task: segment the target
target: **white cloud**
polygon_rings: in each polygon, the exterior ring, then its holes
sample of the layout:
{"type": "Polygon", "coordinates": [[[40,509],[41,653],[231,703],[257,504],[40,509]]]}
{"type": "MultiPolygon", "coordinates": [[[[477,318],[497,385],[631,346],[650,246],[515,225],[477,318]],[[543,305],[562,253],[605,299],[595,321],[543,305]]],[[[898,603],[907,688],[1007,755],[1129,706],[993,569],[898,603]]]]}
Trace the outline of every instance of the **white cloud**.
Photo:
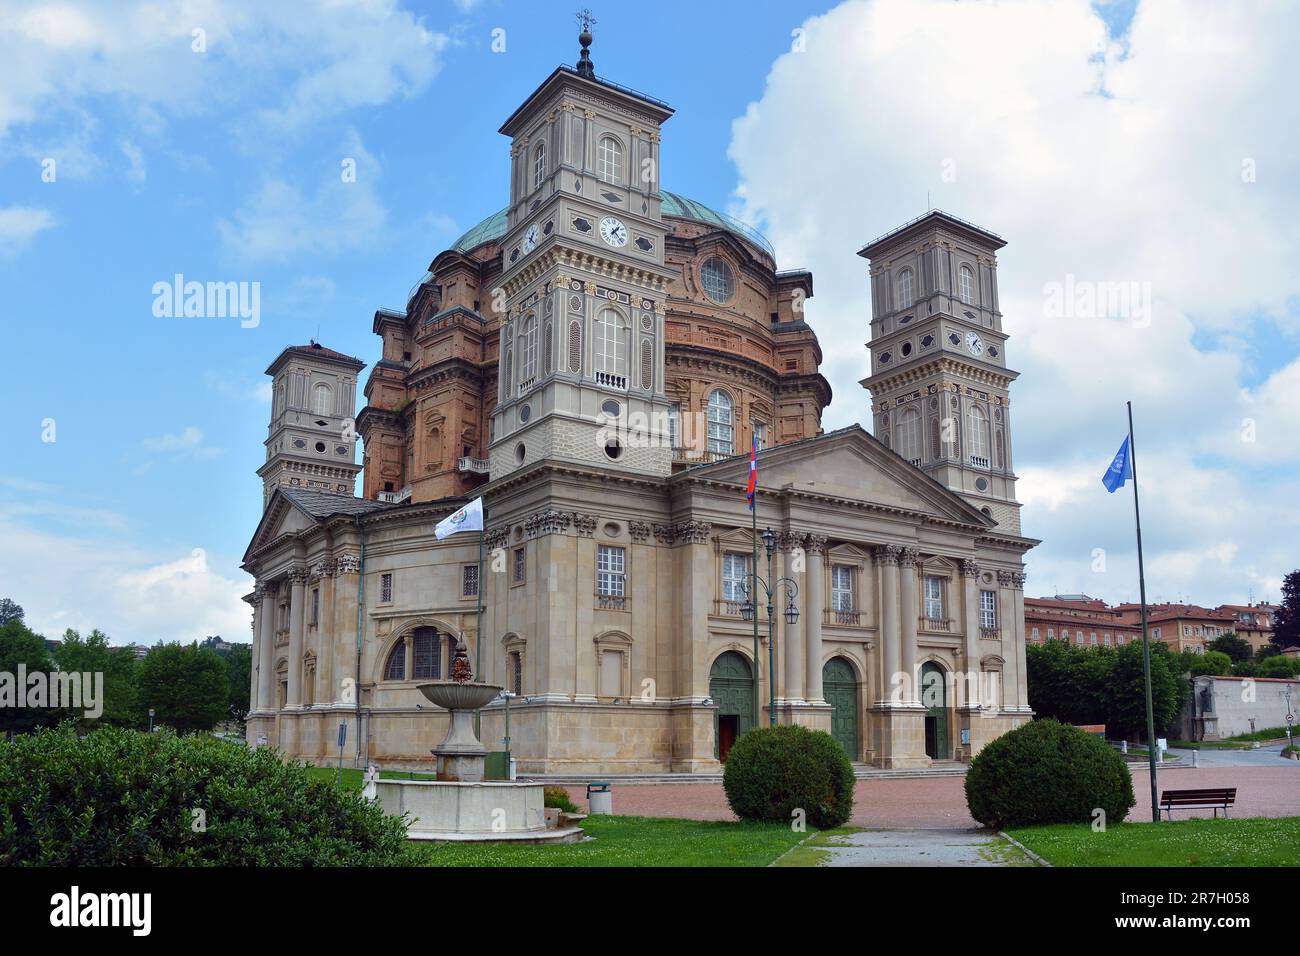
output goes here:
{"type": "Polygon", "coordinates": [[[1300,106],[1290,84],[1291,39],[1300,31],[1300,7],[1275,1],[1254,4],[1249,18],[1228,7],[1183,0],[1140,3],[1123,49],[1107,37],[1104,24],[1087,0],[952,3],[947,0],[853,0],[805,23],[806,50],[775,61],[762,97],[734,125],[730,153],[739,170],[737,213],[764,223],[782,262],[812,266],[818,287],[807,314],[822,343],[835,399],[826,416],[827,428],[868,418],[868,396],[856,382],[868,374],[868,266],[854,254],[866,241],[924,212],[927,201],[1007,237],[998,263],[1008,362],[1023,375],[1011,388],[1013,440],[1025,532],[1046,542],[1029,555],[1031,591],[1080,590],[1112,597],[1136,595],[1130,496],[1106,495],[1098,480],[1126,431],[1124,400],[1134,402],[1151,590],[1215,603],[1272,590],[1297,559],[1287,544],[1300,529],[1293,503],[1298,488],[1282,467],[1300,461],[1300,363],[1294,360],[1300,328],[1300,280],[1293,265],[1300,253],[1300,106]],[[1082,282],[1133,282],[1150,293],[1150,312],[1140,322],[1112,314],[1063,318],[1051,314],[1045,289],[1070,277],[1082,282]],[[1272,372],[1247,388],[1257,353],[1272,372]],[[1104,577],[1091,569],[1097,547],[1111,555],[1104,577]],[[1243,419],[1255,421],[1255,442],[1243,441],[1243,419]]]}
{"type": "MultiPolygon", "coordinates": [[[[372,106],[421,92],[438,72],[440,52],[450,43],[448,35],[431,30],[395,0],[316,0],[312,3],[223,2],[216,0],[125,0],[111,4],[11,0],[0,23],[0,60],[6,63],[6,82],[0,86],[0,140],[13,126],[51,121],[91,99],[113,97],[133,113],[141,128],[158,135],[167,118],[229,113],[231,104],[246,98],[256,102],[260,131],[274,130],[280,135],[362,106],[372,106]]],[[[245,130],[261,149],[266,141],[245,130]]]]}
{"type": "Polygon", "coordinates": [[[53,227],[57,222],[49,210],[35,207],[14,205],[0,208],[0,256],[13,255],[25,248],[37,234],[53,227]]]}
{"type": "MultiPolygon", "coordinates": [[[[203,433],[197,426],[187,426],[178,433],[167,433],[157,437],[144,439],[140,444],[147,451],[166,456],[174,461],[189,459],[209,460],[222,454],[224,450],[205,444],[203,433]]],[[[147,459],[140,467],[139,473],[149,470],[155,462],[147,459]]]]}
{"type": "Polygon", "coordinates": [[[258,191],[228,219],[219,219],[217,227],[226,254],[244,261],[284,260],[301,253],[330,256],[353,249],[368,247],[378,240],[388,220],[388,212],[379,195],[377,185],[382,172],[379,162],[366,150],[355,131],[350,131],[341,147],[338,159],[329,164],[316,184],[315,192],[309,195],[288,179],[276,177],[265,180],[258,191]],[[345,178],[344,162],[349,162],[356,176],[345,178]]]}
{"type": "Polygon", "coordinates": [[[128,163],[126,174],[128,180],[138,185],[143,184],[147,178],[147,169],[142,150],[134,143],[128,140],[122,140],[118,145],[128,163]]]}
{"type": "Polygon", "coordinates": [[[48,637],[57,637],[69,626],[84,633],[99,627],[117,644],[179,640],[185,643],[214,633],[241,643],[250,640],[251,608],[240,599],[251,587],[251,581],[229,561],[221,571],[213,567],[207,554],[200,548],[178,556],[138,550],[115,536],[101,539],[86,536],[85,531],[61,534],[40,530],[0,515],[0,537],[7,545],[0,553],[0,573],[4,594],[24,606],[28,626],[48,637]],[[52,574],[40,555],[58,556],[58,574],[52,574]]]}

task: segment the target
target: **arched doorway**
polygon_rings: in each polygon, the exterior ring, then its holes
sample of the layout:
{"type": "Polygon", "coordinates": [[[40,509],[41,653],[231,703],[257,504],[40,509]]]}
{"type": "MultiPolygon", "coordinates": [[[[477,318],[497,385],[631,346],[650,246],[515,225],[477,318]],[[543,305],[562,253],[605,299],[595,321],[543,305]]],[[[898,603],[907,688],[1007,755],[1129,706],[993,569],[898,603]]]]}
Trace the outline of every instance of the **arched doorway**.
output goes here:
{"type": "Polygon", "coordinates": [[[823,666],[823,697],[833,707],[831,734],[843,747],[851,760],[859,760],[858,686],[854,670],[848,661],[841,657],[833,657],[823,666]]]}
{"type": "Polygon", "coordinates": [[[727,651],[718,657],[712,666],[710,674],[710,696],[716,705],[715,716],[715,756],[724,762],[731,747],[737,739],[752,727],[752,715],[754,696],[752,670],[746,658],[734,651],[727,651]]]}
{"type": "Polygon", "coordinates": [[[925,726],[925,746],[926,754],[933,759],[943,760],[950,759],[947,703],[947,691],[945,673],[941,666],[933,662],[928,662],[923,665],[921,672],[921,702],[926,709],[925,726]]]}

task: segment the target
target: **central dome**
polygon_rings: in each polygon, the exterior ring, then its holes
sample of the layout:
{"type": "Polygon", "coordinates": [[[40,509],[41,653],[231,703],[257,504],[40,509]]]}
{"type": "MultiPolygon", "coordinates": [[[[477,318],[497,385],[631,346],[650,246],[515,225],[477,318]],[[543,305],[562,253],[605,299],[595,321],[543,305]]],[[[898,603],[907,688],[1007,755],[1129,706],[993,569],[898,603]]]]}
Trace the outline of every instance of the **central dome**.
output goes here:
{"type": "MultiPolygon", "coordinates": [[[[662,216],[703,223],[732,233],[763,250],[768,256],[775,258],[774,250],[768,242],[757,230],[733,217],[676,193],[661,190],[662,216]]],[[[501,238],[507,230],[508,210],[503,209],[481,221],[461,236],[451,247],[456,252],[464,254],[481,245],[501,238]]]]}

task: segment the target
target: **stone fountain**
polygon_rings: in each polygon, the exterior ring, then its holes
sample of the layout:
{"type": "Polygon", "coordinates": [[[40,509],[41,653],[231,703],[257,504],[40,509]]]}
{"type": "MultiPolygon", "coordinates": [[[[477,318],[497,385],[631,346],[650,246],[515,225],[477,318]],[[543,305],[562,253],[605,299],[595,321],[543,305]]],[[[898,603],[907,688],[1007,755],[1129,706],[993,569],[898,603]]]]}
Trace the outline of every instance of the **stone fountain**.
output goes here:
{"type": "Polygon", "coordinates": [[[408,815],[408,839],[443,841],[502,841],[535,843],[574,842],[583,838],[583,831],[577,826],[547,827],[542,784],[534,783],[484,781],[486,750],[474,731],[473,713],[498,697],[502,687],[473,681],[463,639],[457,643],[451,667],[451,679],[419,684],[418,688],[428,701],[450,712],[450,724],[444,739],[432,750],[437,762],[437,780],[377,779],[373,781],[375,797],[388,815],[408,815]]]}

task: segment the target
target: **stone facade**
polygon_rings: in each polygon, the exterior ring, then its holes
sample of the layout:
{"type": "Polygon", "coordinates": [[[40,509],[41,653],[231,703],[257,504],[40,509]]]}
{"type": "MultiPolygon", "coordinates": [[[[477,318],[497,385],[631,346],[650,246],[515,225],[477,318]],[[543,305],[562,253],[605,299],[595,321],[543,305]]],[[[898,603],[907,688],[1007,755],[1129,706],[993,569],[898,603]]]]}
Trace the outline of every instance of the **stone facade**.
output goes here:
{"type": "MultiPolygon", "coordinates": [[[[820,414],[830,398],[815,334],[803,318],[813,279],[805,270],[778,272],[770,246],[745,226],[629,174],[646,160],[657,169],[664,104],[561,67],[501,127],[512,143],[511,205],[436,258],[402,314],[380,311],[373,324],[384,343],[356,423],[365,440],[363,499],[282,487],[272,494],[244,561],[256,581],[253,701],[247,736],[309,760],[331,759],[340,721],[350,724],[349,751],[387,767],[429,767],[447,716],[424,701],[417,684],[446,676],[454,640],[465,640],[476,674],[509,690],[509,747],[523,773],[714,772],[740,732],[773,719],[830,730],[856,761],[900,769],[973,756],[988,740],[1031,717],[1025,688],[1023,554],[1035,544],[959,488],[946,487],[856,425],[823,435],[820,414]],[[475,495],[485,499],[486,532],[435,540],[433,526],[475,495]],[[751,441],[759,446],[754,525],[745,498],[751,441]]],[[[500,700],[482,711],[482,738],[491,750],[504,749],[507,704],[500,700]]],[[[1001,503],[1014,513],[1008,482],[1001,503]]]]}

